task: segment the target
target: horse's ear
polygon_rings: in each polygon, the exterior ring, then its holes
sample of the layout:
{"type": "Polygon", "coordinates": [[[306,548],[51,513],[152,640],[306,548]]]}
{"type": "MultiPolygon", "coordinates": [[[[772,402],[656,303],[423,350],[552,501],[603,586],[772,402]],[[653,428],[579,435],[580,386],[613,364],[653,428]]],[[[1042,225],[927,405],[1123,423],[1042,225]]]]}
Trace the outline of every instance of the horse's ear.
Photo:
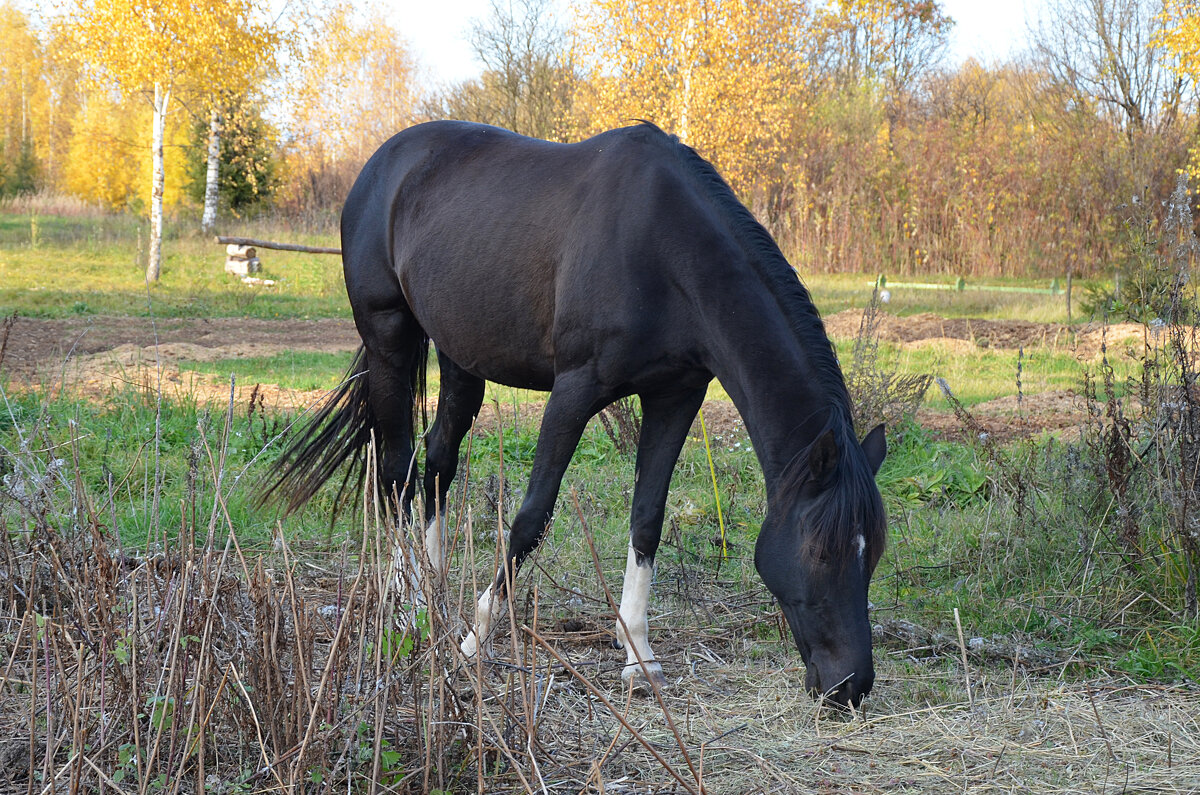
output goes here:
{"type": "Polygon", "coordinates": [[[869,432],[862,442],[861,446],[865,454],[873,475],[877,473],[887,453],[887,447],[884,424],[881,423],[869,432]]]}
{"type": "Polygon", "coordinates": [[[821,484],[826,483],[834,474],[838,460],[839,452],[834,434],[832,429],[828,429],[812,443],[809,452],[809,470],[814,481],[821,484]]]}

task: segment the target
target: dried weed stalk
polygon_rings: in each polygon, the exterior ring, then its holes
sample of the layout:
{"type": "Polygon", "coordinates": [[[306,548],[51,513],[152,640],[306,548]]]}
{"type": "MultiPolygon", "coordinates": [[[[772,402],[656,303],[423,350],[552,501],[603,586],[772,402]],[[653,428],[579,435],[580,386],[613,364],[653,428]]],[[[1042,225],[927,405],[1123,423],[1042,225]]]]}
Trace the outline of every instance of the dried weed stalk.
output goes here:
{"type": "Polygon", "coordinates": [[[598,416],[606,433],[619,453],[627,457],[635,457],[641,432],[641,420],[636,399],[631,396],[616,401],[601,411],[598,416]]]}
{"type": "Polygon", "coordinates": [[[902,374],[882,368],[878,359],[880,307],[879,290],[875,289],[863,313],[858,333],[854,342],[850,364],[846,371],[846,382],[852,399],[855,428],[862,434],[881,423],[892,429],[899,427],[904,419],[914,415],[932,381],[930,374],[902,374]]]}

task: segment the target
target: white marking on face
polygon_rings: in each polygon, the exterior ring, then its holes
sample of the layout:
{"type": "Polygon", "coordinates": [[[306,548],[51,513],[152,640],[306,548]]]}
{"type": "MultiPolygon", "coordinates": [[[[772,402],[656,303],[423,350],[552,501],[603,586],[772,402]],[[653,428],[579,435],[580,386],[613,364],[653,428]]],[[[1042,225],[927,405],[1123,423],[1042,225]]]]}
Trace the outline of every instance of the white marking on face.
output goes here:
{"type": "Polygon", "coordinates": [[[865,538],[861,533],[854,538],[857,548],[857,553],[860,560],[864,557],[866,546],[865,538]]]}
{"type": "Polygon", "coordinates": [[[622,673],[623,679],[627,680],[642,673],[639,656],[652,678],[662,680],[661,665],[657,663],[648,641],[648,623],[647,614],[650,589],[653,578],[653,566],[649,563],[638,565],[636,552],[630,545],[619,611],[620,619],[617,628],[618,639],[626,649],[627,662],[622,673]]]}
{"type": "Polygon", "coordinates": [[[493,588],[490,584],[480,597],[476,606],[476,615],[474,628],[460,645],[460,649],[465,657],[469,658],[474,657],[482,645],[481,639],[486,640],[489,632],[493,616],[492,615],[497,606],[493,597],[493,588]]]}

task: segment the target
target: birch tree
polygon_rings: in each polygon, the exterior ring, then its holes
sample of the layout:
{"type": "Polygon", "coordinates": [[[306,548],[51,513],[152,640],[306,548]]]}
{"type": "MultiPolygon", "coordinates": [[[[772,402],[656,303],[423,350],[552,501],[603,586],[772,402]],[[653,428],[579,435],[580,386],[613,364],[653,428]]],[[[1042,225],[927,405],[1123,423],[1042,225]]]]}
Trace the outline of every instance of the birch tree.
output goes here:
{"type": "Polygon", "coordinates": [[[240,86],[254,60],[269,57],[281,43],[281,35],[264,21],[266,7],[262,0],[224,0],[218,3],[198,3],[193,0],[78,0],[70,20],[81,58],[92,67],[91,79],[116,83],[123,92],[145,96],[152,106],[151,183],[149,253],[146,275],[147,282],[156,282],[161,274],[164,173],[164,138],[167,115],[180,92],[214,96],[223,88],[240,86]]]}

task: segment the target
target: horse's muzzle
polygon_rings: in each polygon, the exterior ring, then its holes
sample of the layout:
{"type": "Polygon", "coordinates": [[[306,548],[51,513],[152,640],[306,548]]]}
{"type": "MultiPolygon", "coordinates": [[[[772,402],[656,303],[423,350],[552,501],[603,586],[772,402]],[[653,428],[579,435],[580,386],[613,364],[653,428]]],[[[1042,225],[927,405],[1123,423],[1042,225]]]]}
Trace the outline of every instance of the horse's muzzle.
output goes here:
{"type": "Polygon", "coordinates": [[[824,676],[826,672],[836,671],[838,666],[826,664],[823,668],[814,660],[808,661],[806,672],[806,686],[810,694],[814,697],[844,708],[857,709],[863,699],[872,689],[875,677],[872,663],[869,658],[854,670],[836,678],[824,676]]]}

